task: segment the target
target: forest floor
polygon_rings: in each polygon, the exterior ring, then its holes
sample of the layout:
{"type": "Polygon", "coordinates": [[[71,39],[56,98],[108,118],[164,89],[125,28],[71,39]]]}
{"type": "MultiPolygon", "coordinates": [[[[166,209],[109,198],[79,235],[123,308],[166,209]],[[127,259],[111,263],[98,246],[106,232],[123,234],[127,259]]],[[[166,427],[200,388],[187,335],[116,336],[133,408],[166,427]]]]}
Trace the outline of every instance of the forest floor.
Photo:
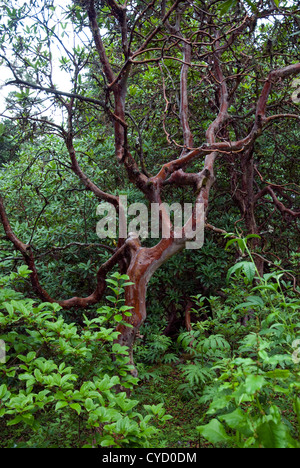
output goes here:
{"type": "MultiPolygon", "coordinates": [[[[144,379],[132,394],[132,398],[137,398],[140,402],[138,409],[142,414],[144,405],[155,405],[159,403],[163,403],[167,414],[171,415],[172,419],[168,420],[164,426],[159,426],[160,431],[157,436],[153,438],[151,445],[155,448],[173,448],[177,449],[190,448],[215,448],[215,446],[202,437],[201,437],[196,428],[200,425],[209,421],[202,422],[203,415],[207,411],[209,404],[199,403],[196,395],[189,398],[183,395],[179,387],[183,382],[182,374],[176,365],[169,365],[164,364],[154,366],[150,369],[155,378],[144,379]]],[[[292,402],[288,402],[284,396],[278,396],[275,400],[282,413],[283,420],[292,431],[294,437],[297,437],[297,418],[293,410],[292,402]]],[[[218,448],[223,448],[227,445],[218,444],[218,448]]]]}
{"type": "Polygon", "coordinates": [[[172,416],[172,419],[168,420],[165,425],[159,427],[160,432],[152,442],[152,446],[156,448],[208,448],[213,446],[200,436],[196,429],[201,423],[200,421],[205,409],[203,404],[197,402],[197,398],[189,397],[184,397],[178,388],[182,381],[182,375],[176,366],[168,365],[162,365],[160,366],[153,366],[154,373],[160,375],[161,379],[155,379],[144,380],[140,383],[139,387],[135,389],[132,395],[133,398],[139,399],[142,413],[142,405],[154,405],[159,403],[163,403],[167,414],[172,416]]]}

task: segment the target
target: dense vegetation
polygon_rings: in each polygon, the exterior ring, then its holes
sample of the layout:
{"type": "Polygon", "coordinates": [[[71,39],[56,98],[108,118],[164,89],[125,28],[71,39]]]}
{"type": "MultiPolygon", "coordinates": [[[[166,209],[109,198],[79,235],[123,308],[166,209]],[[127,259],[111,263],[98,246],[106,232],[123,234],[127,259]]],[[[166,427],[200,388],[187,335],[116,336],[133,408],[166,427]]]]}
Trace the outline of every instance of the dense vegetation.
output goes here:
{"type": "MultiPolygon", "coordinates": [[[[7,81],[6,107],[0,118],[0,448],[53,447],[300,448],[300,351],[299,184],[300,177],[299,76],[300,3],[294,0],[158,1],[73,0],[62,6],[54,0],[0,1],[0,65],[11,73],[7,81]],[[205,237],[202,249],[185,249],[186,242],[193,240],[183,229],[183,237],[176,241],[173,228],[169,238],[156,239],[121,235],[98,239],[99,203],[111,202],[121,219],[120,195],[126,195],[129,203],[194,205],[191,221],[197,222],[197,205],[205,205],[205,237]]],[[[161,224],[175,220],[161,209],[161,224]]]]}

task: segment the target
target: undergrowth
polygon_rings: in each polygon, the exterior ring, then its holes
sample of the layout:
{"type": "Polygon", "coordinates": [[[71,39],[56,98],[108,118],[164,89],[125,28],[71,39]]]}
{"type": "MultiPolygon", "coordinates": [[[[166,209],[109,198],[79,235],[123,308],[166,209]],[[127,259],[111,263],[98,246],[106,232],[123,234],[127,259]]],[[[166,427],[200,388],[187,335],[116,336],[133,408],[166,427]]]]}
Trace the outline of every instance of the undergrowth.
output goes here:
{"type": "Polygon", "coordinates": [[[245,258],[228,270],[227,287],[222,290],[227,299],[209,297],[210,312],[204,311],[205,299],[199,295],[194,296],[194,314],[197,318],[189,331],[181,330],[176,340],[163,335],[158,323],[144,325],[136,342],[134,352],[139,378],[132,378],[128,349],[116,343],[117,333],[115,329],[131,311],[124,304],[123,293],[128,281],[128,277],[116,273],[109,278],[108,285],[112,295],[108,297],[109,306],[99,308],[92,317],[84,315],[83,324],[66,321],[58,304],[39,304],[23,297],[13,289],[14,283],[26,279],[29,273],[26,267],[0,280],[0,340],[5,344],[6,358],[0,365],[0,411],[1,447],[158,447],[182,448],[186,447],[281,448],[300,448],[300,366],[300,299],[290,285],[284,282],[282,272],[274,271],[259,277],[246,239],[239,238],[228,241],[228,248],[236,241],[245,258]]]}

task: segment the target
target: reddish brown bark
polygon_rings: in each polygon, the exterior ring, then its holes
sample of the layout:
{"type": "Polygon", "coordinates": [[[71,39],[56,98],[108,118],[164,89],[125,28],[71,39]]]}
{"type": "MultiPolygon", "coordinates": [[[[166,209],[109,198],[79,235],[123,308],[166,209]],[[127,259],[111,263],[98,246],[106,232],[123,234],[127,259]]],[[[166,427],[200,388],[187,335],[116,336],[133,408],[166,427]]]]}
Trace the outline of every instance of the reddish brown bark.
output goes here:
{"type": "Polygon", "coordinates": [[[129,238],[126,242],[131,252],[131,261],[127,273],[130,279],[134,284],[126,288],[125,298],[126,304],[132,307],[132,316],[125,320],[132,326],[129,328],[124,325],[120,325],[117,329],[120,333],[119,343],[129,346],[131,352],[131,361],[133,364],[132,347],[136,334],[146,318],[146,295],[148,283],[156,270],[172,256],[184,249],[184,239],[164,239],[153,248],[142,248],[140,242],[135,236],[129,238]]]}
{"type": "Polygon", "coordinates": [[[193,307],[193,302],[190,300],[189,299],[186,305],[185,312],[185,326],[187,331],[191,331],[192,330],[191,321],[191,311],[193,307]]]}

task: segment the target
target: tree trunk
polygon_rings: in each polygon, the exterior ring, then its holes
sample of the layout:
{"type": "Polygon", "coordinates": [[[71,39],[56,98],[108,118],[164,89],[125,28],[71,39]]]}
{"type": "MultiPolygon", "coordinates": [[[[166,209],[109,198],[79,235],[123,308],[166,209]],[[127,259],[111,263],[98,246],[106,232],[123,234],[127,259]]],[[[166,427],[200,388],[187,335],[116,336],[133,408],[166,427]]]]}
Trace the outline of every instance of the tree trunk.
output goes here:
{"type": "MultiPolygon", "coordinates": [[[[139,239],[133,235],[126,241],[131,251],[131,261],[127,273],[130,279],[133,284],[126,287],[125,296],[126,305],[132,307],[132,317],[124,317],[124,320],[131,326],[121,325],[116,328],[120,333],[118,340],[119,343],[128,347],[130,355],[130,364],[134,365],[133,356],[133,347],[136,335],[140,327],[146,318],[146,296],[148,283],[156,270],[172,256],[178,252],[182,251],[186,244],[180,239],[175,240],[174,238],[166,239],[161,240],[155,247],[149,248],[142,248],[139,239]]],[[[133,376],[137,376],[137,372],[135,368],[132,372],[133,376]]]]}
{"type": "MultiPolygon", "coordinates": [[[[254,146],[251,146],[245,153],[240,162],[241,177],[233,168],[232,178],[233,186],[232,188],[233,192],[233,198],[236,202],[239,208],[246,227],[246,235],[253,234],[259,234],[259,229],[256,222],[255,210],[256,206],[254,187],[254,146]]],[[[262,258],[255,256],[255,263],[260,276],[262,276],[264,271],[264,262],[262,258]]],[[[254,252],[260,245],[260,238],[254,238],[249,240],[249,246],[254,252]]]]}

